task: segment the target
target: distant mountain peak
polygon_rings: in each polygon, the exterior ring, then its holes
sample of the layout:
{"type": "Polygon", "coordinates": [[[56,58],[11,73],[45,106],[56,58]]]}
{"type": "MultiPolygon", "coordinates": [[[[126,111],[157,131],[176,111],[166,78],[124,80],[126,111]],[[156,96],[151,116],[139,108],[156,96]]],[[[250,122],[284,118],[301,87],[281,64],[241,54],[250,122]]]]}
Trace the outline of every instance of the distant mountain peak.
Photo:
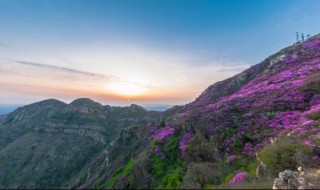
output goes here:
{"type": "Polygon", "coordinates": [[[67,104],[59,100],[55,99],[47,99],[45,100],[31,104],[29,105],[58,105],[58,104],[62,105],[66,105],[67,104]]]}
{"type": "Polygon", "coordinates": [[[87,98],[80,98],[78,99],[77,99],[71,102],[68,106],[70,108],[76,107],[80,107],[84,109],[97,109],[102,110],[104,106],[99,103],[94,101],[94,100],[87,98]]]}
{"type": "Polygon", "coordinates": [[[96,102],[89,98],[79,98],[75,100],[70,103],[70,105],[85,105],[96,104],[101,104],[97,102],[96,102]]]}
{"type": "Polygon", "coordinates": [[[137,110],[148,111],[146,109],[141,106],[140,106],[136,104],[131,104],[130,107],[132,109],[137,110]]]}

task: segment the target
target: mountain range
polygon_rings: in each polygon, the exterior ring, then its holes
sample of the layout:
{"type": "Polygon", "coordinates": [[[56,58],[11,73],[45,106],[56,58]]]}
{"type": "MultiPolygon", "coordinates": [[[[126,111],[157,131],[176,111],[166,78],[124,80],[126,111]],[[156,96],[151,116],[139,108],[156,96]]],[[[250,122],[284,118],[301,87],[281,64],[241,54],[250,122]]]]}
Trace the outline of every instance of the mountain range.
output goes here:
{"type": "Polygon", "coordinates": [[[105,106],[86,98],[77,99],[69,104],[53,99],[43,101],[19,108],[7,115],[0,117],[0,188],[92,188],[97,189],[114,188],[118,189],[129,188],[182,188],[187,189],[214,188],[271,188],[274,180],[282,170],[296,170],[299,166],[317,174],[315,178],[306,178],[315,188],[320,177],[320,37],[319,34],[304,41],[285,48],[239,74],[210,86],[192,102],[183,106],[175,106],[163,112],[149,111],[137,105],[122,107],[105,106]]]}

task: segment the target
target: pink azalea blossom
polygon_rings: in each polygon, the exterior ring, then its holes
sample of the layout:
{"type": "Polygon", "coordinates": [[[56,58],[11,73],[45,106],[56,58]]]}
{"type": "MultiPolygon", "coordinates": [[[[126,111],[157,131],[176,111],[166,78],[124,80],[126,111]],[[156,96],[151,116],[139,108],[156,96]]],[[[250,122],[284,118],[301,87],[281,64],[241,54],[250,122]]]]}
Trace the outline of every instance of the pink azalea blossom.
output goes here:
{"type": "Polygon", "coordinates": [[[245,172],[241,172],[237,173],[228,183],[231,184],[240,183],[238,182],[243,182],[245,181],[247,177],[247,173],[245,172]]]}
{"type": "Polygon", "coordinates": [[[226,161],[229,165],[236,157],[236,155],[232,155],[228,157],[227,157],[226,161]]]}

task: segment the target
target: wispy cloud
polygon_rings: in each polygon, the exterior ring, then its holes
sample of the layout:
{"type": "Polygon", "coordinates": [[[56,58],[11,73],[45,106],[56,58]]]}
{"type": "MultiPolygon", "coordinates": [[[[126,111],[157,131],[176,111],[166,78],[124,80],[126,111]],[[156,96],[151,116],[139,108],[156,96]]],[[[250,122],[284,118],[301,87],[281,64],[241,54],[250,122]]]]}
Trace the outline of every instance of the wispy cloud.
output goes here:
{"type": "MultiPolygon", "coordinates": [[[[150,89],[155,88],[151,85],[141,84],[142,83],[128,81],[116,76],[110,75],[99,74],[95,73],[78,70],[65,67],[55,66],[55,65],[39,63],[24,61],[11,60],[7,60],[7,64],[9,62],[13,64],[24,65],[28,66],[35,67],[45,70],[49,70],[67,73],[71,75],[83,75],[88,77],[92,77],[104,79],[105,81],[108,80],[111,82],[113,81],[114,82],[115,81],[127,84],[132,84],[145,87],[146,88],[150,89]]],[[[98,85],[92,84],[87,86],[100,86],[101,88],[101,85],[98,85]]],[[[0,66],[0,72],[5,72],[0,66]]],[[[0,60],[0,64],[5,62],[0,60]]],[[[54,72],[53,73],[50,74],[54,74],[54,72]]]]}
{"type": "Polygon", "coordinates": [[[36,67],[40,67],[41,68],[54,70],[66,72],[73,74],[78,74],[90,76],[93,76],[107,78],[115,78],[112,76],[108,76],[100,74],[92,73],[69,68],[56,66],[54,65],[38,63],[22,61],[10,60],[11,61],[17,64],[27,65],[36,67]]]}
{"type": "Polygon", "coordinates": [[[75,98],[79,96],[91,96],[104,94],[102,95],[111,99],[112,93],[108,87],[108,86],[116,84],[126,86],[139,86],[144,89],[149,89],[154,88],[150,85],[140,84],[141,83],[128,81],[120,77],[112,75],[108,75],[91,72],[48,64],[14,60],[0,60],[0,91],[3,92],[18,93],[36,95],[52,95],[52,97],[61,96],[69,97],[72,96],[75,98]]]}

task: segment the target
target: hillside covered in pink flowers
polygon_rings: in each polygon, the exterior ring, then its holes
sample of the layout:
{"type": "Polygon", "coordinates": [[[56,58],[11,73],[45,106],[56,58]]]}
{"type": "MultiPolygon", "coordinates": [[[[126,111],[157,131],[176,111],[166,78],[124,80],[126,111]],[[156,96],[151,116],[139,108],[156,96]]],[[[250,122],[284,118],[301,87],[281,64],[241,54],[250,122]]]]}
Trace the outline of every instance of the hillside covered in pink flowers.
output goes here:
{"type": "MultiPolygon", "coordinates": [[[[302,44],[293,46],[286,49],[267,59],[263,62],[244,72],[250,72],[259,73],[255,77],[244,85],[237,91],[229,95],[220,97],[215,101],[210,101],[211,92],[207,91],[203,94],[194,102],[186,106],[185,111],[177,116],[178,123],[188,123],[193,128],[199,128],[206,134],[211,134],[213,139],[221,139],[219,147],[225,153],[236,151],[249,155],[253,153],[263,146],[263,140],[268,140],[289,134],[293,134],[299,136],[304,136],[306,144],[314,145],[312,142],[315,138],[320,136],[317,120],[310,115],[318,113],[320,108],[319,80],[320,72],[320,38],[314,38],[302,44]]],[[[235,77],[240,79],[242,73],[235,77]]]]}
{"type": "Polygon", "coordinates": [[[305,41],[288,47],[269,57],[260,63],[233,77],[217,83],[209,87],[193,102],[181,107],[177,107],[167,111],[172,116],[159,123],[155,122],[122,131],[119,139],[112,145],[107,148],[108,154],[102,154],[91,166],[95,171],[88,180],[83,180],[79,174],[78,186],[82,188],[88,187],[109,188],[225,188],[242,184],[241,188],[271,188],[273,179],[277,177],[278,173],[286,169],[296,170],[299,166],[311,170],[320,168],[320,35],[316,35],[305,41]],[[107,166],[100,168],[105,161],[105,157],[109,158],[107,166]]]}

